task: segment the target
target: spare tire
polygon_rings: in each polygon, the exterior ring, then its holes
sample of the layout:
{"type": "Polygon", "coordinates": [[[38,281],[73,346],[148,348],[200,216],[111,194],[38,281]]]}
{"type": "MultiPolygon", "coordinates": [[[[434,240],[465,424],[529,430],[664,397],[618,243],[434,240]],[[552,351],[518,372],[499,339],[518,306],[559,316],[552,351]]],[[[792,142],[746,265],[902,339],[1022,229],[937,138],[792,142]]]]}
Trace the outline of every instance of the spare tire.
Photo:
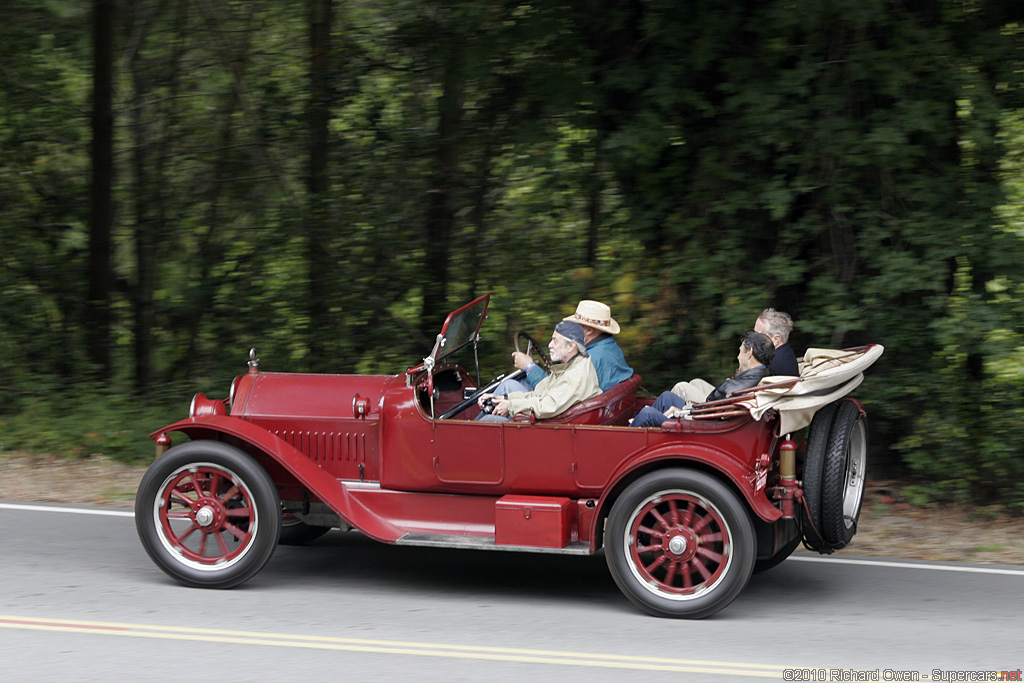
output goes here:
{"type": "Polygon", "coordinates": [[[811,548],[820,549],[824,542],[822,531],[822,497],[824,465],[829,444],[833,421],[837,410],[837,405],[833,403],[822,408],[815,414],[810,426],[802,474],[804,500],[806,504],[801,510],[801,525],[804,537],[811,548]]]}
{"type": "Polygon", "coordinates": [[[866,418],[859,403],[851,399],[840,400],[830,432],[828,447],[824,460],[821,505],[821,531],[830,548],[837,549],[845,547],[854,536],[861,509],[865,484],[865,473],[868,442],[866,418]]]}

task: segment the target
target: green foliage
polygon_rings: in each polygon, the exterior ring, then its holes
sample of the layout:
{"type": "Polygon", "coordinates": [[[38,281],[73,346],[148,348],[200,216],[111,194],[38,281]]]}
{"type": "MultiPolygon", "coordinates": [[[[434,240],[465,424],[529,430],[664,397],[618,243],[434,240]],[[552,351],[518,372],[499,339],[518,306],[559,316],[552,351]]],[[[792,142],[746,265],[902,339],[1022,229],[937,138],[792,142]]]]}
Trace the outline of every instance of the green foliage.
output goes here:
{"type": "Polygon", "coordinates": [[[220,395],[255,346],[266,369],[398,373],[426,354],[444,311],[488,290],[495,295],[480,351],[486,373],[507,370],[510,333],[521,328],[540,338],[583,297],[608,301],[620,323],[627,357],[653,391],[697,375],[714,381],[733,372],[736,340],[768,305],[794,314],[794,348],[881,342],[887,350],[858,393],[871,414],[873,463],[915,475],[921,498],[962,500],[983,495],[1024,504],[1019,449],[1024,283],[1018,270],[1024,251],[1023,5],[1005,0],[894,2],[887,0],[584,3],[405,0],[334,3],[328,155],[330,186],[324,197],[307,195],[312,142],[309,31],[306,3],[174,3],[140,0],[118,18],[112,311],[115,372],[103,386],[132,387],[130,394],[98,388],[85,357],[88,199],[91,43],[87,5],[76,0],[9,0],[0,9],[0,36],[8,56],[0,65],[0,224],[5,241],[0,263],[0,382],[15,398],[2,412],[3,447],[130,454],[133,440],[179,415],[182,398],[165,414],[157,387],[169,385],[220,395]],[[327,294],[312,292],[311,280],[323,281],[327,294]]]}
{"type": "Polygon", "coordinates": [[[996,500],[1009,501],[1018,512],[1024,512],[1024,500],[1019,482],[1024,479],[1024,462],[1019,445],[1024,435],[1024,337],[1017,331],[998,327],[999,322],[1017,325],[1016,321],[998,319],[1009,311],[999,304],[979,302],[971,289],[971,270],[962,258],[956,276],[954,294],[947,299],[947,315],[935,320],[927,336],[932,342],[928,355],[935,371],[914,389],[928,400],[912,421],[909,433],[894,445],[914,474],[923,481],[914,487],[915,496],[928,502],[986,503],[996,500]],[[980,374],[971,367],[978,357],[985,357],[980,374]]]}
{"type": "Polygon", "coordinates": [[[70,389],[57,379],[47,380],[39,378],[34,392],[11,396],[6,410],[0,416],[0,451],[24,451],[57,455],[69,458],[85,458],[102,455],[127,463],[143,462],[153,457],[153,443],[146,437],[149,433],[184,415],[193,391],[192,387],[166,388],[142,401],[127,393],[117,393],[103,386],[81,384],[70,389]]]}

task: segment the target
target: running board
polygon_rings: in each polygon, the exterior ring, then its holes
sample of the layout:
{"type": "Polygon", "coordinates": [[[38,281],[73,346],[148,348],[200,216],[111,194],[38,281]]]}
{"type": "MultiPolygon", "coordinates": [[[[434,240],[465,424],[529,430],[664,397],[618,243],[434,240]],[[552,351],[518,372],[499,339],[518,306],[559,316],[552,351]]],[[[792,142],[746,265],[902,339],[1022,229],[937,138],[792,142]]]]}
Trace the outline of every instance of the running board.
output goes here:
{"type": "Polygon", "coordinates": [[[395,541],[397,545],[485,550],[577,555],[591,555],[590,544],[577,541],[560,548],[513,545],[499,545],[495,543],[493,536],[442,534],[407,533],[395,541]]]}

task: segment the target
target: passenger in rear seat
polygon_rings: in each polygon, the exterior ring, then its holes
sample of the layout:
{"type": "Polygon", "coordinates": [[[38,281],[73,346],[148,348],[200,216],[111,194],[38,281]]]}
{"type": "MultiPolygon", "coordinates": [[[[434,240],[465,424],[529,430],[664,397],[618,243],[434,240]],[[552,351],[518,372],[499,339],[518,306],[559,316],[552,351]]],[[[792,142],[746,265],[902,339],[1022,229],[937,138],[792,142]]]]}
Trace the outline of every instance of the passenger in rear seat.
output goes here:
{"type": "MultiPolygon", "coordinates": [[[[775,356],[768,366],[768,375],[799,376],[798,363],[794,352],[787,342],[793,327],[793,320],[788,314],[771,308],[763,310],[755,322],[754,331],[764,334],[771,340],[775,350],[775,356]]],[[[672,392],[691,403],[702,402],[715,387],[703,379],[696,378],[686,382],[680,382],[673,386],[672,392]]]]}
{"type": "Polygon", "coordinates": [[[684,408],[687,404],[721,399],[736,391],[756,386],[762,378],[769,375],[768,366],[774,357],[775,349],[771,339],[766,335],[759,332],[751,331],[745,334],[741,340],[737,357],[739,367],[734,376],[702,395],[696,395],[696,383],[691,383],[690,398],[684,398],[674,391],[665,391],[655,400],[654,404],[643,408],[631,423],[632,427],[653,427],[661,425],[665,420],[680,417],[689,417],[689,412],[684,408]]]}
{"type": "Polygon", "coordinates": [[[793,329],[793,320],[789,314],[768,307],[759,316],[753,329],[768,336],[772,341],[775,348],[775,356],[768,367],[769,375],[799,376],[798,362],[794,352],[787,342],[793,329]]]}

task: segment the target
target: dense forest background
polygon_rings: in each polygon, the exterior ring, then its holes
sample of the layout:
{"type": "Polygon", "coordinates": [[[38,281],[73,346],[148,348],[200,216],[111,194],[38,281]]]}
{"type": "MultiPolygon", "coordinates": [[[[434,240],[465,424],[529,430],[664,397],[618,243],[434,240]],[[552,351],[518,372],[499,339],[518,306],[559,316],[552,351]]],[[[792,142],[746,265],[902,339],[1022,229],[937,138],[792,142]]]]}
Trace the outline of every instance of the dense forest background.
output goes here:
{"type": "Polygon", "coordinates": [[[766,305],[795,317],[794,348],[882,343],[888,350],[858,393],[871,415],[873,472],[915,480],[920,499],[1000,501],[1024,510],[1024,4],[1018,0],[470,0],[6,0],[0,7],[0,382],[0,449],[143,458],[152,454],[145,433],[181,416],[195,390],[222,397],[255,346],[266,370],[399,373],[427,353],[446,312],[482,292],[494,295],[481,349],[485,374],[505,371],[514,329],[541,337],[583,297],[605,300],[624,328],[619,341],[652,392],[689,377],[723,378],[733,372],[736,341],[766,305]]]}

